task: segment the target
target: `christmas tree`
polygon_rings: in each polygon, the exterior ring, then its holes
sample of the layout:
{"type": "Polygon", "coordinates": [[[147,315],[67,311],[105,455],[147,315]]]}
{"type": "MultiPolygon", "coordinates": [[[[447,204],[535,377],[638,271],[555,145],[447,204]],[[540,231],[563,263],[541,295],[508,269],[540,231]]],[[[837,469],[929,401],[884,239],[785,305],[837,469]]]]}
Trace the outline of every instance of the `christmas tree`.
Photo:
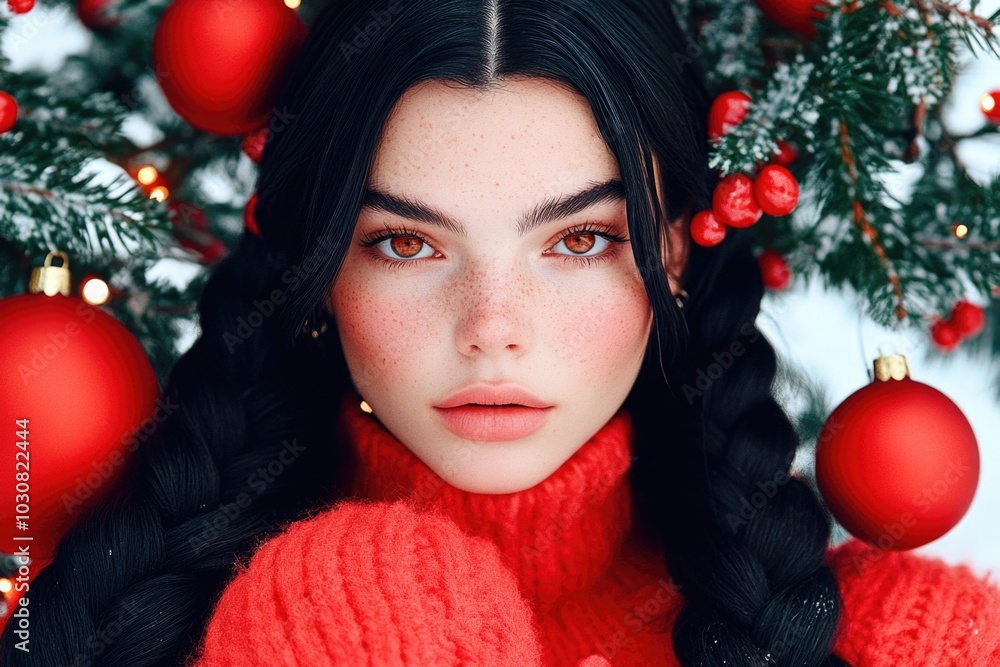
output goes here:
{"type": "MultiPolygon", "coordinates": [[[[956,148],[965,140],[1000,138],[1000,92],[982,96],[983,128],[971,134],[955,135],[942,119],[942,110],[966,49],[986,58],[997,55],[996,15],[941,0],[833,0],[813,8],[808,0],[677,0],[675,8],[691,39],[688,50],[674,55],[678,68],[697,62],[716,96],[711,165],[721,176],[720,206],[701,213],[694,239],[705,246],[720,241],[727,227],[752,227],[766,285],[783,290],[792,274],[836,288],[849,287],[864,296],[865,316],[887,327],[917,329],[944,353],[956,350],[999,358],[1000,328],[996,327],[1000,276],[1000,175],[986,181],[971,177],[956,148]],[[891,193],[885,178],[905,165],[919,165],[921,173],[905,200],[891,193]]],[[[264,117],[236,122],[237,111],[194,109],[177,98],[176,88],[190,72],[169,69],[170,43],[153,44],[159,30],[183,40],[183,26],[164,29],[165,11],[180,1],[150,0],[9,0],[0,20],[0,36],[8,52],[32,40],[40,21],[77,21],[87,30],[87,45],[53,70],[14,69],[0,54],[0,298],[27,292],[30,270],[56,249],[72,258],[75,292],[114,315],[139,340],[161,382],[197,332],[195,305],[211,268],[243,234],[256,233],[253,212],[256,166],[271,131],[285,122],[280,109],[270,108],[264,117]],[[166,278],[168,274],[188,277],[183,286],[166,278]]],[[[788,386],[809,397],[796,420],[805,441],[814,441],[832,405],[787,369],[788,386]]],[[[264,39],[243,8],[229,0],[200,0],[228,23],[227,39],[264,39]]],[[[294,52],[293,30],[269,23],[268,48],[294,52]]],[[[305,0],[293,7],[305,26],[323,2],[305,0]]],[[[574,12],[579,0],[565,0],[559,11],[574,12]]],[[[278,84],[269,80],[259,85],[265,98],[278,84]]]]}

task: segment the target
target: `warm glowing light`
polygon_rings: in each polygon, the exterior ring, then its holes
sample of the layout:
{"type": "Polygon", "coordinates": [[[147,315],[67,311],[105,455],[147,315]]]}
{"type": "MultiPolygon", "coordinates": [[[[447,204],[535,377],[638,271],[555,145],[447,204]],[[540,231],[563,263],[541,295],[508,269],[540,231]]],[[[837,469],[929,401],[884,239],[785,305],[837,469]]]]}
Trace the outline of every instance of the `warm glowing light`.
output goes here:
{"type": "Polygon", "coordinates": [[[12,582],[6,578],[2,578],[0,581],[0,593],[6,593],[10,592],[13,588],[12,582]]]}
{"type": "Polygon", "coordinates": [[[148,165],[139,169],[136,177],[139,183],[145,185],[149,185],[156,181],[159,175],[157,169],[152,166],[148,165]]]}
{"type": "Polygon", "coordinates": [[[292,9],[298,9],[300,5],[300,0],[285,0],[285,2],[286,6],[292,9]]]}
{"type": "Polygon", "coordinates": [[[155,199],[161,202],[165,200],[168,196],[169,192],[167,188],[163,186],[158,186],[150,191],[150,198],[155,199]]]}
{"type": "Polygon", "coordinates": [[[373,411],[369,404],[365,401],[363,399],[360,405],[360,406],[362,410],[363,411],[367,413],[372,413],[373,411]]]}
{"type": "Polygon", "coordinates": [[[996,107],[997,101],[993,95],[989,93],[982,96],[980,103],[983,111],[987,113],[992,112],[996,107]]]}
{"type": "Polygon", "coordinates": [[[956,223],[953,228],[954,235],[958,238],[964,238],[968,233],[968,227],[961,223],[956,223]]]}
{"type": "Polygon", "coordinates": [[[106,303],[110,297],[110,291],[109,287],[105,281],[99,278],[92,278],[85,281],[81,289],[82,297],[86,302],[96,306],[106,303]]]}

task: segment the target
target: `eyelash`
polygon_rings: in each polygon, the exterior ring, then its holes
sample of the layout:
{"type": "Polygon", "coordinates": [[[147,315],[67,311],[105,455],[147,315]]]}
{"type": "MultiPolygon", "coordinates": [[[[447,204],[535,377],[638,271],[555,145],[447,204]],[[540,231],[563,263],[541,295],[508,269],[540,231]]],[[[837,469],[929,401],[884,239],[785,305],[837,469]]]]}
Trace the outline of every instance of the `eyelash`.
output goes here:
{"type": "MultiPolygon", "coordinates": [[[[599,223],[584,223],[570,228],[554,243],[557,244],[575,234],[586,233],[594,233],[607,239],[612,244],[602,255],[577,257],[559,254],[567,261],[588,266],[610,259],[616,255],[619,245],[628,241],[628,237],[618,235],[613,227],[599,223]]],[[[384,231],[365,234],[359,244],[366,248],[374,246],[386,240],[400,236],[404,237],[411,236],[418,239],[423,243],[430,245],[429,241],[420,233],[404,226],[396,227],[385,224],[384,231]]],[[[400,260],[387,258],[382,252],[375,250],[371,253],[375,260],[392,269],[398,269],[406,265],[418,265],[430,258],[424,258],[413,260],[400,260]]]]}

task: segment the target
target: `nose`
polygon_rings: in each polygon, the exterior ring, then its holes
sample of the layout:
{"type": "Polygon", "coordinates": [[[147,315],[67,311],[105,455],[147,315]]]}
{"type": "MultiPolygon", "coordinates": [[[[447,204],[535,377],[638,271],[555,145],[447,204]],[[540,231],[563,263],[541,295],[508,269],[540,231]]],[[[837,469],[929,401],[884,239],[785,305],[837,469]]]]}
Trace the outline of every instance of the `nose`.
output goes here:
{"type": "Polygon", "coordinates": [[[466,275],[456,282],[455,288],[461,292],[456,330],[456,342],[459,352],[469,357],[502,355],[521,356],[530,349],[534,333],[532,323],[536,308],[543,304],[536,303],[534,295],[537,291],[524,271],[510,264],[502,265],[497,261],[488,266],[481,264],[470,268],[466,275]]]}

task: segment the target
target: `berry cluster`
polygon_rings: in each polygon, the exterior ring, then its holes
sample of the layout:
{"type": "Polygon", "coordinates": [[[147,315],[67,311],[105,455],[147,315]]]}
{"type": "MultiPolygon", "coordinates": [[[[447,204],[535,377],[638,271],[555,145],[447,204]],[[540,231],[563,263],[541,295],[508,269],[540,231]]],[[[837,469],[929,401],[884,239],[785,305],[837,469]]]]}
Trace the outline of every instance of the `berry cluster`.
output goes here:
{"type": "Polygon", "coordinates": [[[930,329],[932,340],[942,350],[949,351],[953,349],[965,338],[972,337],[980,333],[984,326],[985,320],[985,314],[982,308],[968,301],[962,300],[954,305],[948,318],[935,320],[930,329]]]}
{"type": "MultiPolygon", "coordinates": [[[[708,247],[715,246],[723,240],[728,227],[745,228],[755,224],[765,213],[772,216],[789,215],[797,206],[799,194],[798,182],[787,167],[795,157],[794,148],[782,141],[771,163],[763,166],[755,176],[743,173],[729,174],[718,183],[713,193],[712,208],[698,212],[692,217],[690,230],[693,240],[700,245],[708,247]]],[[[709,112],[708,131],[710,139],[716,140],[741,123],[747,114],[751,101],[747,95],[739,91],[730,91],[720,95],[714,100],[709,112]]]]}

